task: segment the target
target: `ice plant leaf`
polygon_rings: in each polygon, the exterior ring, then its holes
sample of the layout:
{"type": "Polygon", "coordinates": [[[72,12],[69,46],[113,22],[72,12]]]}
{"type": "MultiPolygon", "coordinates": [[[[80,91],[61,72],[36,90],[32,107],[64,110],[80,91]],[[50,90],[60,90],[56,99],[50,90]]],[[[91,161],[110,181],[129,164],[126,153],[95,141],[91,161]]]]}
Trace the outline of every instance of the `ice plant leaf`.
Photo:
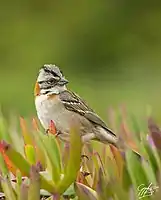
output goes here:
{"type": "Polygon", "coordinates": [[[82,144],[80,136],[79,129],[76,127],[72,127],[72,128],[70,132],[70,146],[69,155],[69,159],[66,166],[63,179],[58,183],[57,188],[57,190],[61,195],[76,179],[78,171],[80,168],[81,154],[82,144]]]}
{"type": "Polygon", "coordinates": [[[155,184],[157,183],[156,178],[151,165],[150,164],[147,160],[143,159],[142,161],[142,165],[145,173],[150,183],[151,181],[154,185],[155,184]]]}
{"type": "Polygon", "coordinates": [[[30,180],[29,189],[28,194],[29,192],[28,200],[40,200],[40,177],[38,169],[34,166],[31,166],[30,173],[30,180]]]}
{"type": "Polygon", "coordinates": [[[102,171],[104,175],[106,174],[104,166],[102,160],[102,158],[98,152],[94,152],[93,157],[93,161],[95,162],[96,170],[99,170],[101,168],[102,171]]]}
{"type": "Polygon", "coordinates": [[[41,172],[40,177],[40,188],[45,190],[49,192],[50,193],[56,193],[56,188],[54,182],[50,180],[47,180],[43,174],[41,172]]]}
{"type": "Polygon", "coordinates": [[[29,175],[30,166],[29,164],[24,158],[21,154],[14,150],[14,148],[11,148],[13,147],[4,141],[1,141],[0,144],[0,148],[3,149],[3,150],[5,154],[9,159],[13,165],[21,171],[22,175],[27,176],[29,175]]]}
{"type": "Polygon", "coordinates": [[[24,118],[20,117],[20,124],[22,132],[22,133],[24,140],[25,144],[28,144],[33,145],[33,138],[32,138],[30,133],[29,132],[27,128],[26,122],[25,122],[24,118]]]}
{"type": "Polygon", "coordinates": [[[6,174],[7,172],[5,168],[5,165],[7,167],[9,171],[13,173],[15,176],[16,174],[16,172],[17,168],[6,154],[5,151],[4,146],[0,144],[0,154],[1,152],[0,160],[1,160],[0,164],[2,172],[6,174]]]}
{"type": "Polygon", "coordinates": [[[49,157],[50,155],[50,159],[52,159],[52,163],[54,163],[54,165],[55,165],[57,169],[59,174],[60,174],[61,168],[61,162],[59,145],[55,137],[56,136],[50,135],[47,137],[46,137],[44,142],[45,142],[46,149],[48,152],[49,157]]]}
{"type": "Polygon", "coordinates": [[[18,200],[28,200],[28,194],[29,196],[28,191],[28,185],[26,185],[23,181],[20,188],[20,194],[18,200]]]}
{"type": "Polygon", "coordinates": [[[65,167],[66,165],[66,164],[69,158],[69,149],[70,151],[69,147],[69,143],[65,143],[64,146],[62,154],[62,163],[65,167]]]}
{"type": "Polygon", "coordinates": [[[8,200],[16,200],[16,196],[11,184],[10,180],[8,178],[2,177],[1,180],[1,185],[3,190],[5,194],[5,198],[8,200]]]}
{"type": "Polygon", "coordinates": [[[39,130],[38,123],[36,118],[33,118],[32,120],[32,124],[34,131],[38,132],[39,130]]]}
{"type": "Polygon", "coordinates": [[[63,197],[68,197],[68,200],[70,196],[71,198],[76,195],[74,186],[74,182],[73,184],[71,184],[69,188],[63,193],[63,197]]]}
{"type": "Polygon", "coordinates": [[[112,145],[110,145],[111,151],[113,155],[116,162],[117,167],[118,171],[119,179],[122,180],[123,172],[124,162],[122,156],[120,152],[117,148],[112,145]]]}
{"type": "MultiPolygon", "coordinates": [[[[108,180],[108,190],[107,187],[107,183],[105,183],[105,177],[101,168],[99,168],[98,171],[98,181],[96,186],[96,190],[99,197],[99,199],[105,199],[105,197],[107,198],[111,197],[111,196],[113,192],[111,188],[111,181],[109,182],[108,180]]],[[[114,183],[112,183],[112,186],[114,186],[114,183]]]]}
{"type": "Polygon", "coordinates": [[[93,180],[92,188],[95,189],[97,185],[99,176],[98,173],[98,169],[94,169],[94,173],[93,180]]]}
{"type": "Polygon", "coordinates": [[[144,146],[144,148],[146,152],[148,157],[148,161],[150,162],[154,172],[156,173],[159,169],[161,167],[161,163],[158,153],[158,151],[150,146],[148,145],[150,144],[145,143],[144,146]]]}
{"type": "Polygon", "coordinates": [[[161,132],[159,128],[154,122],[152,119],[149,119],[148,123],[148,127],[150,131],[151,137],[152,135],[152,139],[154,143],[154,145],[155,145],[157,149],[161,151],[161,132]]]}
{"type": "Polygon", "coordinates": [[[98,200],[98,196],[96,192],[97,191],[95,191],[89,187],[81,183],[76,182],[75,184],[76,192],[79,198],[79,199],[86,200],[98,200]]]}
{"type": "Polygon", "coordinates": [[[4,157],[1,153],[0,155],[0,168],[1,172],[3,175],[7,175],[8,173],[8,167],[4,159],[4,157]]]}
{"type": "Polygon", "coordinates": [[[33,146],[32,145],[26,144],[24,148],[25,148],[25,154],[27,159],[30,164],[35,164],[36,163],[36,159],[35,150],[33,146]]]}
{"type": "Polygon", "coordinates": [[[148,181],[149,181],[147,178],[143,168],[142,167],[140,158],[138,158],[138,156],[131,151],[129,150],[127,150],[126,155],[125,153],[127,164],[127,169],[131,178],[132,182],[136,189],[139,188],[137,187],[143,183],[148,185],[148,181]]]}
{"type": "Polygon", "coordinates": [[[35,138],[37,143],[40,148],[44,151],[47,165],[47,169],[51,172],[53,179],[54,183],[58,182],[60,179],[60,169],[61,171],[60,164],[60,159],[59,148],[57,143],[56,140],[53,135],[50,135],[46,136],[41,133],[36,135],[35,134],[35,138]]]}
{"type": "Polygon", "coordinates": [[[44,153],[43,149],[39,148],[41,147],[37,145],[36,147],[35,145],[35,152],[36,156],[35,154],[36,158],[36,162],[39,163],[41,163],[43,169],[47,168],[46,167],[45,151],[44,153]]]}

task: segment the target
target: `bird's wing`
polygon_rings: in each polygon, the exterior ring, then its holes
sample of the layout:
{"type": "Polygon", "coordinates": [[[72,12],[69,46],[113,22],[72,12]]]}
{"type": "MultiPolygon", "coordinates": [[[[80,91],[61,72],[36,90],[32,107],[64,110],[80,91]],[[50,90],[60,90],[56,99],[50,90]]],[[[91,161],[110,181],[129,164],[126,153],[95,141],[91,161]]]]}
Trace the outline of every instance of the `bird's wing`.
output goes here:
{"type": "Polygon", "coordinates": [[[116,136],[107,126],[103,120],[87,105],[85,101],[80,98],[79,96],[72,92],[67,90],[62,92],[61,91],[59,98],[60,96],[60,99],[66,108],[67,109],[71,111],[76,112],[83,116],[94,124],[102,127],[114,136],[116,136]]]}

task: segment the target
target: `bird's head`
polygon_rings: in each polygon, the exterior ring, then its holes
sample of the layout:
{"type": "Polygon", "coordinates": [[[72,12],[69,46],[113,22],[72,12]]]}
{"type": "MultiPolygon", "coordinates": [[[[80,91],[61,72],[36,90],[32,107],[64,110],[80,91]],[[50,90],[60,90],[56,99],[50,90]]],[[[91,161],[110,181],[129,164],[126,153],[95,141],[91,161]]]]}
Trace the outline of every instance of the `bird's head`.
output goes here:
{"type": "Polygon", "coordinates": [[[68,82],[68,80],[64,77],[62,72],[59,68],[58,66],[51,64],[45,64],[40,70],[37,79],[35,89],[35,95],[44,94],[58,94],[62,91],[66,90],[66,85],[68,82]]]}

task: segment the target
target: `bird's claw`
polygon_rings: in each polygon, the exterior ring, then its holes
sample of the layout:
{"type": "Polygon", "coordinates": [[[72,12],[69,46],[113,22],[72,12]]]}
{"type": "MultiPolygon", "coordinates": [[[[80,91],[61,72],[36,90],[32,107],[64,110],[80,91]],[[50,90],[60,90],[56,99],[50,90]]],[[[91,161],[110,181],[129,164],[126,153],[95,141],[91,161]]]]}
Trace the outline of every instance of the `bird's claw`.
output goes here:
{"type": "Polygon", "coordinates": [[[56,132],[55,137],[57,137],[61,134],[63,133],[61,131],[57,131],[57,134],[56,132]]]}
{"type": "Polygon", "coordinates": [[[87,177],[87,176],[91,175],[91,173],[86,171],[82,171],[81,174],[82,172],[83,177],[87,177]]]}
{"type": "Polygon", "coordinates": [[[50,131],[51,130],[47,129],[45,131],[45,135],[48,135],[50,131]]]}
{"type": "MultiPolygon", "coordinates": [[[[48,135],[50,133],[50,129],[46,129],[45,131],[45,135],[48,135]]],[[[57,131],[55,135],[55,137],[57,137],[61,134],[63,134],[59,131],[57,131]]]]}
{"type": "Polygon", "coordinates": [[[83,154],[82,156],[81,154],[81,156],[82,161],[85,157],[88,161],[89,159],[89,157],[87,155],[83,154]]]}

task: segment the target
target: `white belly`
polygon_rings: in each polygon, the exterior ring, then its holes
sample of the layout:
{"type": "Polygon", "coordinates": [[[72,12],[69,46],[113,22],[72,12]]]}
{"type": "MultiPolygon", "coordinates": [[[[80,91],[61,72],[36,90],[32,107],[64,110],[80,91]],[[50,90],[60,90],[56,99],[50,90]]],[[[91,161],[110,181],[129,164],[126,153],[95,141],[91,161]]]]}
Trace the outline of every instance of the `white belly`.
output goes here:
{"type": "Polygon", "coordinates": [[[42,96],[37,96],[35,100],[36,109],[37,111],[38,117],[42,124],[45,129],[48,129],[52,119],[56,127],[56,129],[62,132],[69,132],[70,128],[70,124],[71,112],[65,109],[64,105],[62,103],[55,99],[50,98],[49,99],[47,95],[40,95],[42,96]]]}
{"type": "MultiPolygon", "coordinates": [[[[61,132],[60,136],[59,137],[63,140],[67,141],[69,140],[69,136],[70,130],[75,123],[80,125],[80,132],[81,136],[88,135],[89,133],[89,140],[91,136],[90,136],[93,131],[93,127],[92,123],[82,116],[76,112],[68,111],[60,101],[60,100],[51,99],[46,95],[40,95],[42,96],[37,96],[35,100],[36,109],[37,111],[38,117],[43,126],[46,130],[48,129],[52,119],[56,127],[56,130],[61,132]]],[[[93,135],[92,133],[92,137],[93,139],[93,135]]]]}
{"type": "Polygon", "coordinates": [[[79,114],[78,113],[67,110],[61,101],[57,97],[55,98],[50,98],[46,95],[41,95],[36,97],[35,102],[38,117],[43,126],[46,130],[49,128],[52,119],[56,127],[56,130],[61,132],[60,136],[59,137],[64,140],[67,141],[69,140],[69,136],[70,130],[73,124],[73,122],[79,123],[80,127],[80,133],[84,142],[88,141],[91,139],[95,139],[100,141],[104,143],[111,143],[115,144],[117,141],[117,136],[116,138],[106,131],[106,130],[99,126],[95,126],[87,119],[79,114]]]}

